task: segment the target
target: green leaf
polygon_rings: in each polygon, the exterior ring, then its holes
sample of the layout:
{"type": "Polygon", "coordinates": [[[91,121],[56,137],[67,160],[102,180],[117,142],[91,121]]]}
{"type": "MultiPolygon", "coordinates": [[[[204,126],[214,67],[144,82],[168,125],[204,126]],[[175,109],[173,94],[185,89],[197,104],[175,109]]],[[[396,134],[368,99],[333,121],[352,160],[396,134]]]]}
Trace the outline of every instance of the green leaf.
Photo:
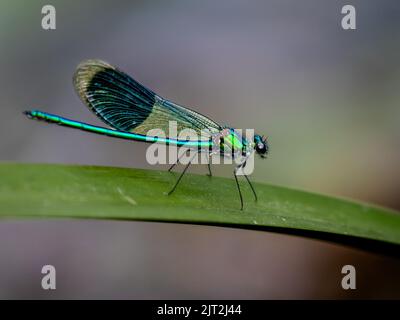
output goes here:
{"type": "Polygon", "coordinates": [[[61,165],[37,164],[0,164],[0,217],[54,217],[112,219],[176,222],[226,226],[253,229],[270,230],[320,238],[359,245],[371,250],[376,247],[394,248],[398,252],[400,241],[400,213],[370,205],[266,184],[254,183],[260,199],[255,203],[251,192],[245,181],[241,182],[245,205],[241,212],[238,194],[233,179],[186,174],[177,190],[170,196],[166,195],[178,177],[179,173],[108,167],[61,165]]]}

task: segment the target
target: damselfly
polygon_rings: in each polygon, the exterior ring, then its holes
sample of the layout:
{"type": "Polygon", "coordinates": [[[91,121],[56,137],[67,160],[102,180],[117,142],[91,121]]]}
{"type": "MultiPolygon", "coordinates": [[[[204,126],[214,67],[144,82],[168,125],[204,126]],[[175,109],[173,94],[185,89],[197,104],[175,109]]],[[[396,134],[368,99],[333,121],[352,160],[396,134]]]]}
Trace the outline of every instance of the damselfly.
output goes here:
{"type": "MultiPolygon", "coordinates": [[[[130,140],[149,142],[163,142],[169,145],[189,147],[200,152],[207,151],[209,157],[216,153],[223,157],[241,158],[240,162],[235,167],[233,172],[240,198],[241,208],[243,210],[243,199],[237,176],[238,170],[245,167],[247,159],[255,152],[264,159],[268,152],[268,144],[266,139],[262,136],[255,134],[252,142],[245,138],[235,129],[222,126],[205,116],[185,107],[176,104],[161,97],[145,87],[121,71],[105,62],[98,60],[87,60],[78,66],[73,79],[75,89],[85,105],[99,117],[105,124],[109,125],[112,129],[105,128],[84,123],[36,110],[24,111],[29,118],[44,121],[103,135],[130,140]],[[203,130],[208,130],[211,134],[211,139],[190,140],[171,137],[160,138],[159,136],[152,136],[147,134],[151,129],[159,128],[167,132],[170,121],[175,121],[179,128],[188,128],[200,133],[203,130]]],[[[174,191],[193,160],[194,155],[186,165],[169,194],[174,191]]],[[[250,186],[256,201],[257,195],[248,177],[244,175],[250,186]]],[[[179,159],[170,167],[169,172],[179,161],[179,159]]],[[[209,175],[211,175],[210,162],[208,162],[209,175]]]]}

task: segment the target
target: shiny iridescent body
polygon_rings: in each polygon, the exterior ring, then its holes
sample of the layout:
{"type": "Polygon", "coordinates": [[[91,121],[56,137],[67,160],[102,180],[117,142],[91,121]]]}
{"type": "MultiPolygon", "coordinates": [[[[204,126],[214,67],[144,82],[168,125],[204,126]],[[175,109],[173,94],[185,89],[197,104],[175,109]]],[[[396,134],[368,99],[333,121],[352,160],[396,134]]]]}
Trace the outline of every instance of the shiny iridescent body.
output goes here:
{"type": "MultiPolygon", "coordinates": [[[[99,118],[113,129],[109,129],[80,122],[36,110],[25,111],[24,113],[30,118],[44,121],[81,130],[123,139],[148,142],[162,142],[171,145],[190,147],[201,152],[207,151],[209,155],[218,154],[225,157],[242,158],[241,162],[235,167],[234,175],[241,202],[241,209],[243,209],[243,203],[242,196],[237,178],[237,170],[246,165],[246,160],[254,151],[265,159],[268,152],[267,140],[259,135],[254,135],[254,141],[248,141],[235,129],[223,127],[210,119],[188,108],[180,106],[159,96],[116,68],[100,60],[88,60],[79,65],[74,76],[74,86],[81,99],[99,118]],[[169,137],[163,138],[155,136],[147,135],[149,131],[156,128],[167,132],[171,121],[176,122],[178,131],[185,129],[194,130],[200,137],[206,129],[210,134],[210,139],[184,140],[169,137]]],[[[191,162],[189,161],[176,183],[169,194],[173,192],[188,168],[191,162]]],[[[256,193],[247,176],[244,176],[249,183],[256,199],[256,193]]]]}

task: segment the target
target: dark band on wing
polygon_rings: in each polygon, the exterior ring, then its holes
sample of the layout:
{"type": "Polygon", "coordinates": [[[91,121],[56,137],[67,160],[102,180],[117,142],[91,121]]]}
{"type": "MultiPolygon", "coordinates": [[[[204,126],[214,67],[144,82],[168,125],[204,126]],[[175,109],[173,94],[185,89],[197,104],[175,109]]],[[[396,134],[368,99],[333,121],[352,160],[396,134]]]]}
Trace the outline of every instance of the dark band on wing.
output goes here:
{"type": "Polygon", "coordinates": [[[90,60],[79,65],[74,77],[74,84],[77,91],[83,102],[98,116],[107,124],[118,130],[125,131],[130,131],[144,122],[152,112],[153,107],[155,103],[155,93],[146,88],[126,74],[110,65],[104,62],[90,60]]]}

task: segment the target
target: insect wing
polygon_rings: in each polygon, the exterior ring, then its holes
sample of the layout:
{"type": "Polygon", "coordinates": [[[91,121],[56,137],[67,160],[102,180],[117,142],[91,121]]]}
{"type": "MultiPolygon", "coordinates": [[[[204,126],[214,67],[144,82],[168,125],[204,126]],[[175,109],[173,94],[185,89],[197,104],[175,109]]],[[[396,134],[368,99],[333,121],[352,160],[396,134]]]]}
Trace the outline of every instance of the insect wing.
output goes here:
{"type": "Polygon", "coordinates": [[[193,129],[197,134],[201,134],[201,130],[209,130],[211,133],[220,131],[223,128],[210,119],[194,111],[164,99],[142,85],[126,74],[105,62],[98,60],[88,60],[79,65],[74,76],[74,85],[77,92],[83,102],[104,122],[110,126],[120,131],[129,132],[146,135],[149,130],[156,129],[160,129],[168,135],[170,121],[176,121],[178,133],[183,129],[193,129]]]}

